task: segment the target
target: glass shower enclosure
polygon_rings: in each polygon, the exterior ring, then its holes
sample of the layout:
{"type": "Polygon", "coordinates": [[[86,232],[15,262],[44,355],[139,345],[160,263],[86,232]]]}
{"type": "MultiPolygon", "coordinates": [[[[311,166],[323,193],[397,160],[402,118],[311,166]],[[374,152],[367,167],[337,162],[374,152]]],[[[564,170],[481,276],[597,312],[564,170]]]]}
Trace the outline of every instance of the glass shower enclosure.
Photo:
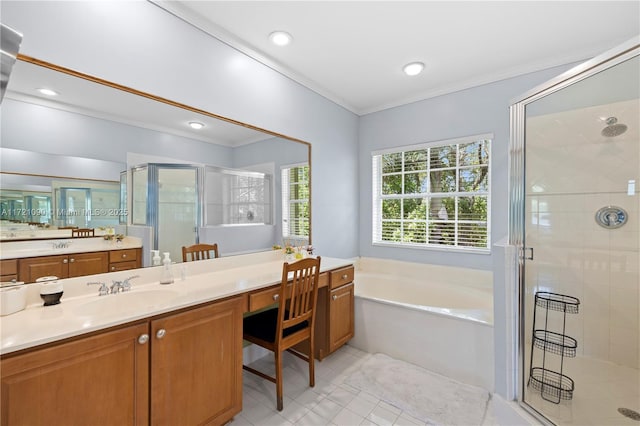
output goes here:
{"type": "Polygon", "coordinates": [[[640,46],[633,40],[535,89],[512,106],[511,187],[510,242],[520,248],[519,283],[519,398],[524,407],[546,421],[558,424],[625,424],[640,419],[640,130],[640,46]]]}
{"type": "Polygon", "coordinates": [[[256,224],[271,224],[273,220],[273,201],[271,175],[263,173],[210,166],[150,163],[131,168],[131,216],[133,225],[145,225],[152,228],[152,246],[162,253],[169,252],[172,262],[182,262],[182,247],[199,243],[202,230],[206,228],[244,226],[256,224]]]}
{"type": "Polygon", "coordinates": [[[147,164],[132,168],[132,221],[134,225],[147,225],[153,228],[153,247],[163,253],[168,252],[172,261],[177,262],[182,262],[182,246],[189,246],[198,242],[198,228],[200,224],[201,197],[200,168],[196,166],[176,164],[147,164]]]}

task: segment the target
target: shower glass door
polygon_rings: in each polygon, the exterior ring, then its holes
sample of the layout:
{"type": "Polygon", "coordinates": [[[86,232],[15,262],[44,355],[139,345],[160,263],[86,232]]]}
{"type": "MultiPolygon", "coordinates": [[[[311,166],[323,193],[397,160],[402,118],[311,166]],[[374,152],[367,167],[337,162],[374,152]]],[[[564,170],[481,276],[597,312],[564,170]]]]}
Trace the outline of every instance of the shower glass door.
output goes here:
{"type": "Polygon", "coordinates": [[[637,46],[632,45],[621,54],[560,82],[556,81],[516,105],[522,113],[522,142],[523,168],[519,199],[523,256],[520,272],[520,315],[521,399],[525,406],[555,424],[594,425],[625,424],[640,413],[640,283],[639,278],[640,254],[640,65],[637,46]]]}
{"type": "Polygon", "coordinates": [[[158,201],[157,216],[157,247],[161,253],[170,252],[170,257],[173,262],[182,262],[182,246],[194,245],[197,241],[198,213],[199,209],[198,194],[198,175],[196,167],[186,166],[159,166],[157,168],[158,201]]]}

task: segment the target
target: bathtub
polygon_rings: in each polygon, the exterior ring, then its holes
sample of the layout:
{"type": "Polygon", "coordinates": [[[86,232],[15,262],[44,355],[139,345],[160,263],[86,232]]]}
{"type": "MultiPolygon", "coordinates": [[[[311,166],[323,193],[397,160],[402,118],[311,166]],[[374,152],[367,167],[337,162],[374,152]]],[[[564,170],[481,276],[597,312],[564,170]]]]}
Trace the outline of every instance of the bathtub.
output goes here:
{"type": "Polygon", "coordinates": [[[465,383],[481,386],[492,393],[494,386],[492,272],[379,259],[361,258],[356,262],[355,283],[355,335],[349,345],[370,353],[380,352],[414,364],[465,383]]]}

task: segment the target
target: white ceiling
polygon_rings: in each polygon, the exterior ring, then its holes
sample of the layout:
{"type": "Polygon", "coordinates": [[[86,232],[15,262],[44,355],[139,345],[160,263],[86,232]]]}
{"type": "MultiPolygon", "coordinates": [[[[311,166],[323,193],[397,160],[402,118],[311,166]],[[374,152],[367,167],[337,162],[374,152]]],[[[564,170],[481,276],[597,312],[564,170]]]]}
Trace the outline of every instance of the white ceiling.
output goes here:
{"type": "Polygon", "coordinates": [[[156,1],[155,3],[236,48],[255,58],[359,115],[436,96],[554,66],[588,59],[640,34],[640,1],[313,1],[156,1]],[[273,30],[285,30],[293,35],[294,42],[285,48],[269,44],[268,36],[273,30]],[[418,76],[408,77],[401,72],[402,66],[411,61],[423,61],[427,70],[418,76]]]}

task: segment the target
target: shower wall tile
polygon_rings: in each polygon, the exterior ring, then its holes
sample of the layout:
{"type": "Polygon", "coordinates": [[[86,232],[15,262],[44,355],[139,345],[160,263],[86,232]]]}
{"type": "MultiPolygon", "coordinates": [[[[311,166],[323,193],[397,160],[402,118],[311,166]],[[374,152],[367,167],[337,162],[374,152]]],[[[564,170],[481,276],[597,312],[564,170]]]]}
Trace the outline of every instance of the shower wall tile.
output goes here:
{"type": "MultiPolygon", "coordinates": [[[[578,340],[578,353],[640,369],[640,282],[640,196],[636,193],[633,197],[623,193],[608,194],[600,191],[612,191],[619,183],[624,172],[619,169],[604,178],[602,183],[586,172],[578,177],[549,165],[539,178],[541,182],[557,177],[558,181],[553,188],[556,192],[571,188],[572,193],[546,193],[533,194],[527,197],[527,245],[535,248],[535,260],[526,264],[526,278],[529,286],[533,285],[536,291],[551,291],[578,297],[581,301],[580,314],[567,317],[566,333],[578,340]],[[595,212],[608,204],[624,208],[629,215],[628,223],[622,228],[611,230],[603,228],[595,222],[595,212]],[[566,175],[562,178],[552,175],[561,172],[566,175]],[[576,191],[576,181],[581,189],[576,191]]],[[[554,318],[549,324],[555,327],[563,327],[554,318]]],[[[602,169],[594,163],[594,168],[602,169]]],[[[625,188],[615,188],[619,192],[625,188]]],[[[526,326],[531,327],[530,321],[526,326]]]]}
{"type": "Polygon", "coordinates": [[[583,340],[578,340],[578,348],[582,347],[582,352],[585,356],[605,360],[610,360],[610,328],[608,322],[604,319],[597,318],[593,319],[590,318],[584,321],[584,336],[583,340]]]}
{"type": "Polygon", "coordinates": [[[629,328],[615,327],[611,329],[610,354],[610,361],[619,364],[638,368],[638,364],[639,352],[637,336],[637,328],[629,328]]]}
{"type": "Polygon", "coordinates": [[[581,310],[582,315],[589,318],[608,319],[610,315],[610,302],[611,304],[609,286],[605,283],[598,283],[600,284],[588,285],[584,287],[581,310]]]}
{"type": "Polygon", "coordinates": [[[621,250],[638,251],[638,247],[640,234],[636,229],[636,231],[628,230],[623,228],[612,230],[610,241],[610,248],[613,250],[621,250]],[[621,232],[615,232],[617,231],[623,231],[621,232]]]}

